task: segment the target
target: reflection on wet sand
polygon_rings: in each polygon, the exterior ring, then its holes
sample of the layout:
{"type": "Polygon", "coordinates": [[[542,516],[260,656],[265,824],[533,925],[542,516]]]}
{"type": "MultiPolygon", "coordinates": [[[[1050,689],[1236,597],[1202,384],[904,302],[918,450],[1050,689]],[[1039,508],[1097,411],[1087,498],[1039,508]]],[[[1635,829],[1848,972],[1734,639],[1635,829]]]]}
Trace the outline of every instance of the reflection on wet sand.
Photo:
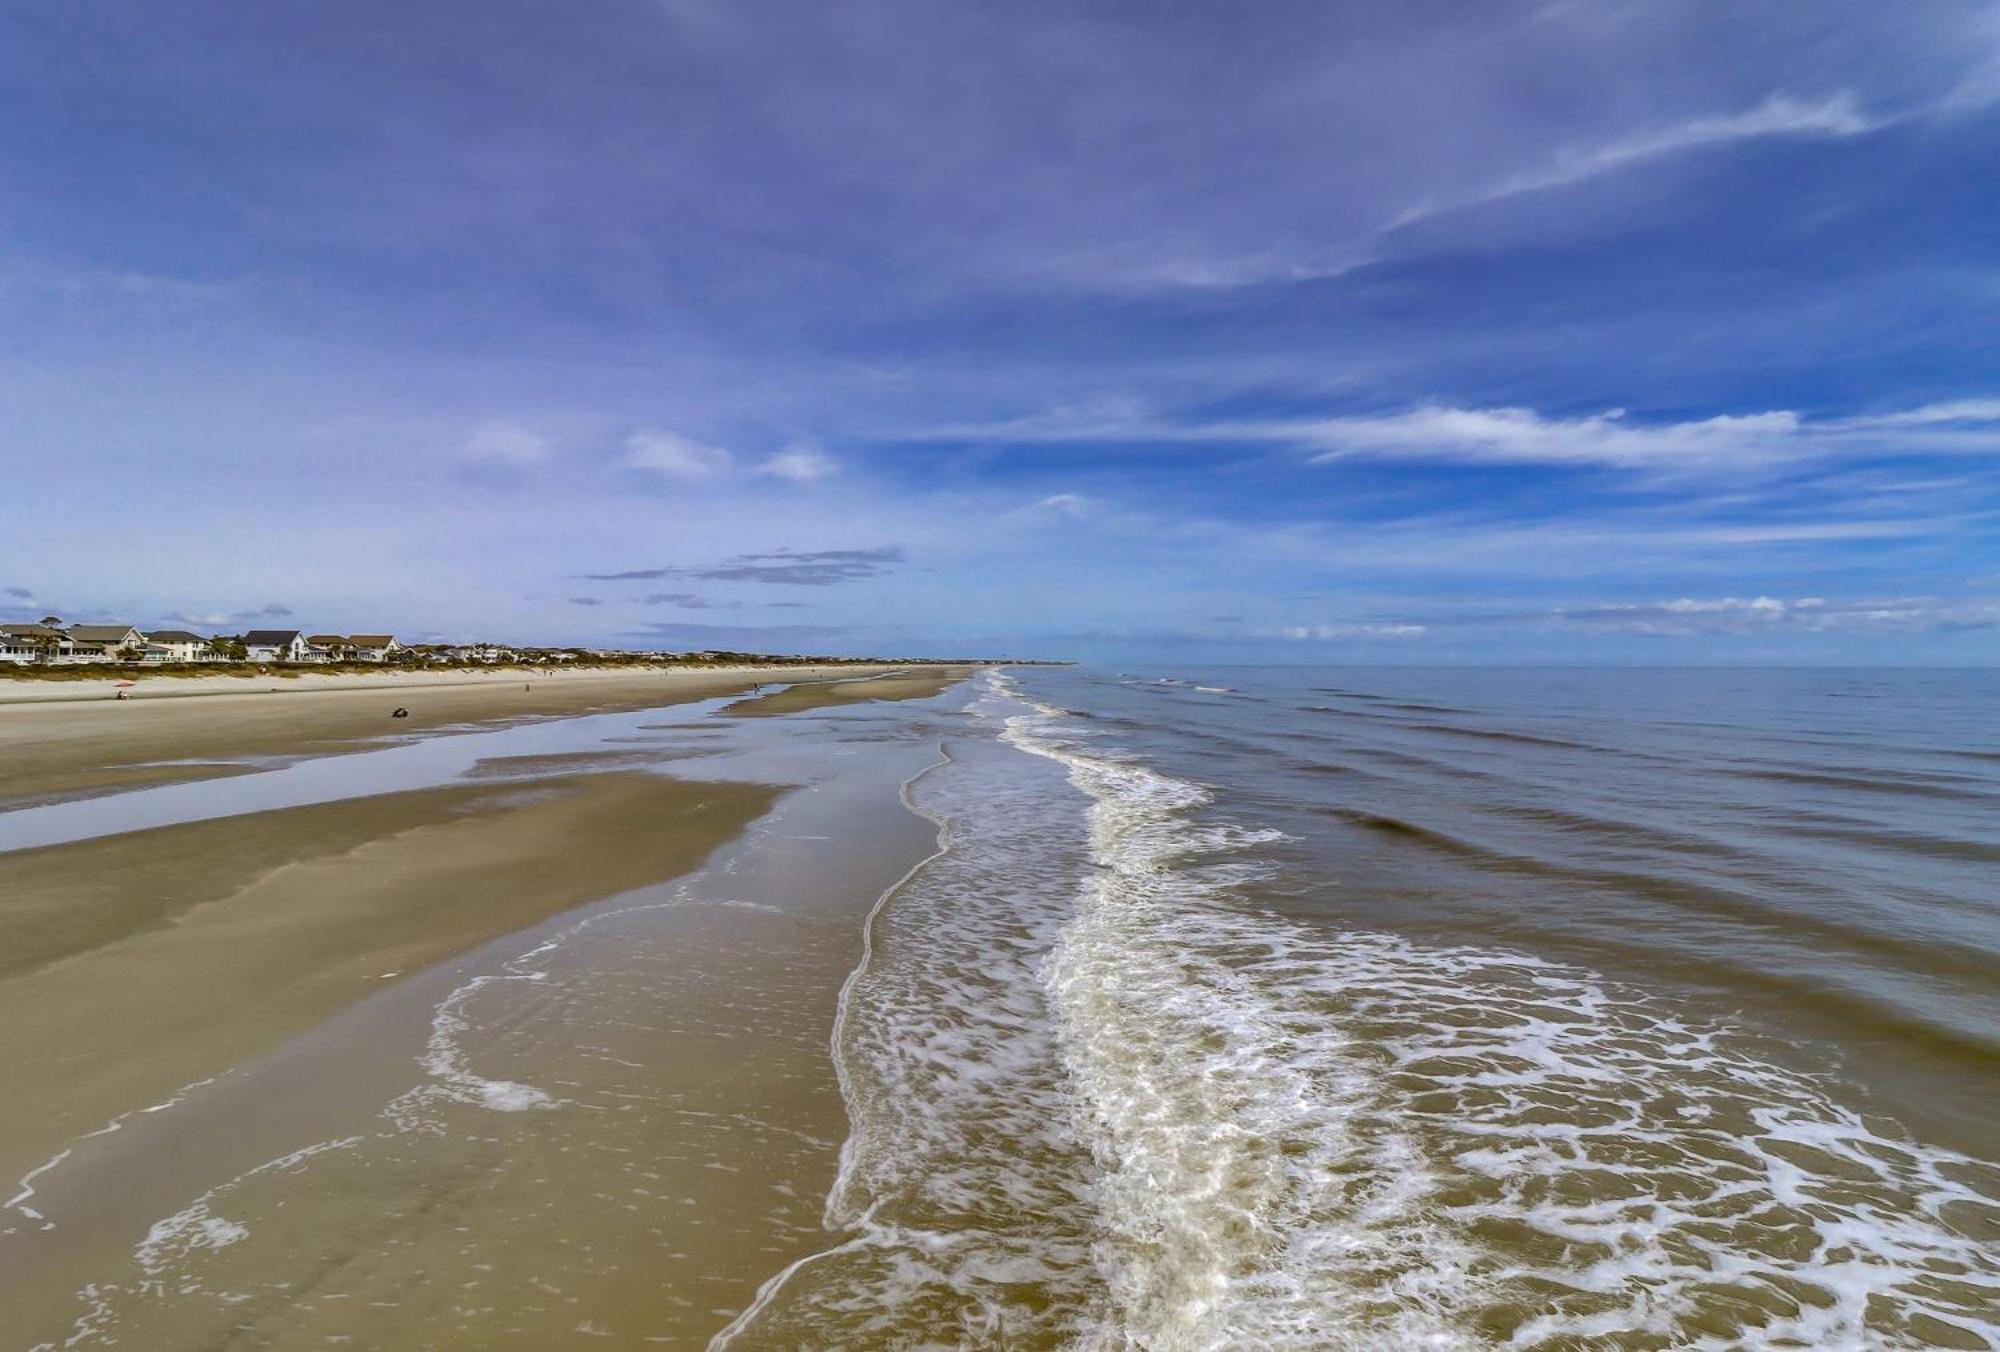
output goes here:
{"type": "MultiPolygon", "coordinates": [[[[742,724],[720,745],[688,724],[693,708],[663,721],[651,711],[444,738],[396,769],[415,787],[382,793],[328,778],[326,800],[0,853],[0,1011],[10,1092],[0,1104],[0,1322],[36,1342],[187,1347],[245,1335],[261,1346],[546,1344],[592,1333],[698,1342],[747,1304],[766,1272],[812,1244],[845,1121],[827,1047],[838,989],[859,953],[861,915],[933,843],[934,828],[898,803],[901,784],[936,759],[936,736],[915,719],[871,731],[875,751],[856,757],[853,734],[742,724]]],[[[237,780],[279,784],[285,770],[237,780]]]]}

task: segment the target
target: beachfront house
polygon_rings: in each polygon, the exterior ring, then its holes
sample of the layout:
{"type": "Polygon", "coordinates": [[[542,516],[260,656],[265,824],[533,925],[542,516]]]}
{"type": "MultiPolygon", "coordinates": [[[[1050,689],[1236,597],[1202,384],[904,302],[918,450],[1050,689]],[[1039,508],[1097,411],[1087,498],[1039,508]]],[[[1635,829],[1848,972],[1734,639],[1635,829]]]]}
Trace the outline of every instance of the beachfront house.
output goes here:
{"type": "Polygon", "coordinates": [[[246,660],[257,662],[300,663],[314,660],[313,649],[300,630],[252,630],[243,635],[242,640],[245,650],[246,660]]]}
{"type": "Polygon", "coordinates": [[[351,660],[378,663],[387,662],[406,649],[390,634],[353,634],[347,640],[351,660]]]}
{"type": "Polygon", "coordinates": [[[513,649],[486,643],[459,645],[446,650],[451,661],[489,664],[517,661],[517,653],[513,649]]]}
{"type": "Polygon", "coordinates": [[[208,639],[188,631],[171,629],[151,630],[145,633],[145,647],[142,660],[176,664],[217,661],[222,658],[213,650],[208,639]]]}
{"type": "Polygon", "coordinates": [[[316,655],[312,660],[329,661],[343,661],[352,660],[352,641],[346,636],[334,634],[317,634],[308,637],[307,642],[316,655]]]}
{"type": "Polygon", "coordinates": [[[54,661],[58,650],[69,643],[62,630],[38,623],[25,624],[0,624],[0,660],[17,664],[35,664],[54,661]]]}
{"type": "Polygon", "coordinates": [[[79,662],[101,661],[106,662],[137,660],[146,642],[144,635],[133,626],[122,624],[79,624],[68,626],[66,633],[72,645],[69,660],[79,662]]]}

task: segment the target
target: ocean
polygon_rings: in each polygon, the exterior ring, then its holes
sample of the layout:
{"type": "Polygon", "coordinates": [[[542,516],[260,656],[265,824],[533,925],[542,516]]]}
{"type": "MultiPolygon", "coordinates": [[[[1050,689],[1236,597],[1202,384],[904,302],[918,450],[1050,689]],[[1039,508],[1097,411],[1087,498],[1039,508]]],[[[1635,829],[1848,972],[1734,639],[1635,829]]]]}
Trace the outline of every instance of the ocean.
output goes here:
{"type": "Polygon", "coordinates": [[[941,848],[873,913],[866,959],[845,988],[834,1048],[852,1127],[826,1209],[827,1248],[778,1271],[715,1345],[1234,1348],[2000,1347],[2000,673],[1955,671],[1224,669],[1123,672],[1025,668],[982,676],[908,800],[939,825],[941,848]]]}
{"type": "Polygon", "coordinates": [[[1990,672],[1017,668],[881,699],[837,699],[832,688],[454,728],[376,748],[0,814],[0,892],[21,935],[95,894],[182,897],[174,916],[0,983],[15,1121],[0,1215],[0,1345],[28,1347],[494,1347],[1280,1349],[2000,1348],[2000,674],[1990,672]],[[528,906],[590,861],[684,834],[709,817],[722,825],[586,904],[528,906]],[[419,926],[506,901],[532,916],[428,964],[402,958],[419,926]],[[218,1007],[296,1020],[264,1038],[240,1012],[219,1032],[218,1007]],[[502,837],[542,842],[501,866],[484,856],[502,837]],[[351,968],[363,997],[314,995],[351,968]],[[250,881],[203,871],[242,855],[250,881]]]}

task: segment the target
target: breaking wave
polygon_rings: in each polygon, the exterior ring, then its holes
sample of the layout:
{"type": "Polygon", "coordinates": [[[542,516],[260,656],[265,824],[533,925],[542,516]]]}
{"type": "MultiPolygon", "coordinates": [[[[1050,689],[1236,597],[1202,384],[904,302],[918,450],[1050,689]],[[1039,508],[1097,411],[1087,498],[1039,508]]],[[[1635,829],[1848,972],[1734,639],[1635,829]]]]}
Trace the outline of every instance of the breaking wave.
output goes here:
{"type": "Polygon", "coordinates": [[[1000,745],[970,738],[952,768],[925,781],[920,807],[940,820],[947,847],[880,910],[841,1048],[854,1131],[826,1219],[845,1241],[774,1279],[754,1314],[719,1339],[866,1341],[924,1328],[940,1343],[1150,1347],[1999,1346],[2000,1180],[1990,1165],[1913,1140],[1750,1037],[1577,967],[1495,949],[1439,945],[1297,919],[1245,901],[1272,833],[1203,821],[1211,790],[1155,771],[996,674],[978,711],[1001,725],[1000,745]],[[1058,782],[1005,754],[1010,745],[1061,774],[1058,782]]]}

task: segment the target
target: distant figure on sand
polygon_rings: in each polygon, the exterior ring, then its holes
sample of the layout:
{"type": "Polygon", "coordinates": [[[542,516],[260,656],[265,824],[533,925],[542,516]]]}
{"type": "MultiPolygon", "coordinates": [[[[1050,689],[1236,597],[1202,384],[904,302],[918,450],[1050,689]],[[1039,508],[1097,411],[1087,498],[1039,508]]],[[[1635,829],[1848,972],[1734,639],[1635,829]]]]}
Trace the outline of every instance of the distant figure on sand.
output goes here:
{"type": "Polygon", "coordinates": [[[400,719],[409,717],[409,712],[406,707],[399,706],[393,712],[391,716],[394,719],[400,719]]]}

